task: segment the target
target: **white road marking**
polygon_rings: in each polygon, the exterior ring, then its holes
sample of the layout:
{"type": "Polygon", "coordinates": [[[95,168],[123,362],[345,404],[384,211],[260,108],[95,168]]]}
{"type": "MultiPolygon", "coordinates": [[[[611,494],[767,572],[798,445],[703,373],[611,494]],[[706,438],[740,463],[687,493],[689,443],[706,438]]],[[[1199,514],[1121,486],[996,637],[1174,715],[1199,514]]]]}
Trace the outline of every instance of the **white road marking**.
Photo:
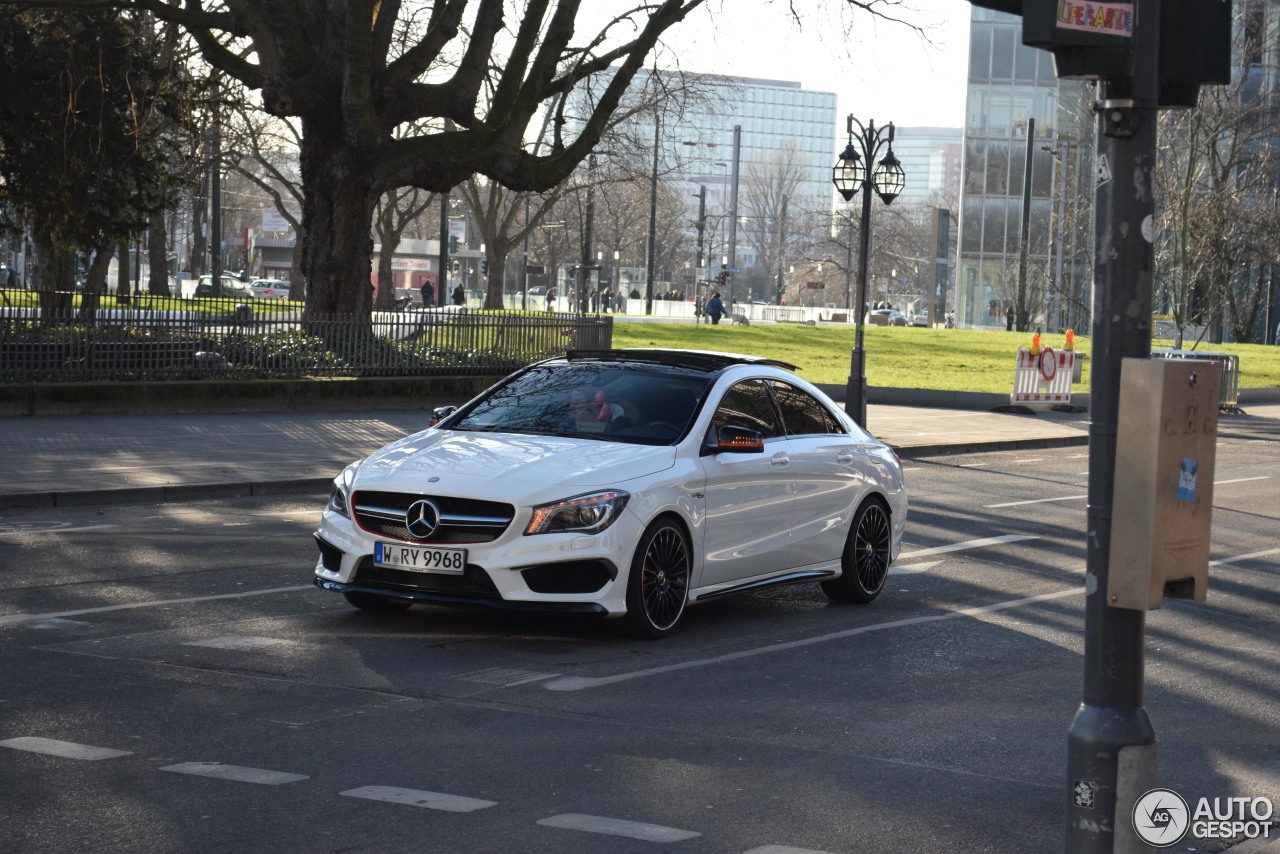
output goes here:
{"type": "Polygon", "coordinates": [[[308,779],[307,775],[230,765],[213,762],[187,762],[163,767],[158,770],[207,777],[237,782],[242,782],[266,785],[281,785],[308,779]]]}
{"type": "Polygon", "coordinates": [[[402,804],[447,812],[465,813],[496,806],[497,802],[428,791],[382,786],[366,786],[341,792],[342,796],[402,804]]]}
{"type": "Polygon", "coordinates": [[[463,674],[455,677],[463,681],[512,687],[532,682],[555,678],[561,674],[555,673],[537,672],[511,668],[498,668],[494,667],[463,674]]]}
{"type": "Polygon", "coordinates": [[[1280,547],[1267,550],[1208,562],[1210,566],[1215,566],[1226,565],[1256,558],[1264,557],[1280,553],[1280,547]]]}
{"type": "Polygon", "coordinates": [[[681,670],[718,665],[733,661],[825,643],[875,631],[921,625],[964,617],[971,617],[1084,593],[1082,588],[1072,588],[1067,590],[939,614],[896,620],[788,642],[750,649],[711,658],[699,659],[604,677],[565,677],[544,683],[543,688],[555,691],[577,691],[681,670]]]}
{"type": "Polygon", "coordinates": [[[537,821],[538,825],[632,838],[644,841],[668,843],[681,841],[701,836],[696,832],[683,830],[657,825],[583,814],[561,814],[537,821]]]}
{"type": "Polygon", "coordinates": [[[960,542],[951,545],[922,549],[907,553],[900,553],[898,559],[899,561],[966,550],[994,545],[1037,539],[1039,536],[1027,535],[1003,535],[1000,536],[960,542]]]}
{"type": "Polygon", "coordinates": [[[39,534],[55,534],[84,532],[108,529],[118,527],[112,524],[74,526],[69,523],[17,523],[12,525],[5,525],[0,531],[0,536],[9,536],[39,534]],[[51,524],[55,527],[36,528],[31,526],[51,524]]]}
{"type": "Polygon", "coordinates": [[[0,616],[0,627],[12,623],[22,623],[53,618],[73,617],[88,614],[179,604],[185,604],[226,599],[242,598],[252,596],[301,591],[311,589],[313,585],[307,585],[264,589],[234,593],[176,599],[160,600],[39,614],[22,613],[0,616]]]}
{"type": "Polygon", "coordinates": [[[1256,476],[1254,477],[1240,478],[1234,479],[1213,481],[1215,486],[1220,485],[1263,480],[1270,479],[1270,476],[1256,476]]]}
{"type": "Polygon", "coordinates": [[[1051,502],[1068,501],[1087,499],[1088,495],[1073,495],[1060,497],[1025,500],[988,505],[984,505],[984,509],[1002,508],[1051,502]]]}
{"type": "Polygon", "coordinates": [[[1027,458],[1029,459],[1014,460],[1013,462],[1016,464],[1027,463],[1031,463],[1044,461],[1045,458],[1027,458]]]}
{"type": "Polygon", "coordinates": [[[906,566],[892,565],[888,571],[888,575],[904,575],[920,573],[928,570],[940,565],[944,561],[932,561],[906,566]]]}
{"type": "Polygon", "coordinates": [[[293,646],[292,642],[280,639],[255,636],[223,636],[205,640],[185,642],[181,645],[245,651],[254,651],[275,648],[293,646]]]}
{"type": "Polygon", "coordinates": [[[30,624],[30,628],[43,630],[68,628],[91,625],[86,621],[80,621],[55,618],[41,620],[30,624]]]}
{"type": "Polygon", "coordinates": [[[975,463],[961,464],[957,467],[984,467],[990,464],[984,462],[975,463]]]}
{"type": "Polygon", "coordinates": [[[17,737],[0,742],[0,746],[25,751],[72,759],[94,761],[132,755],[131,751],[116,750],[39,737],[17,737]]]}
{"type": "Polygon", "coordinates": [[[788,846],[770,845],[754,848],[744,854],[828,854],[828,852],[824,852],[811,849],[805,849],[788,846]]]}

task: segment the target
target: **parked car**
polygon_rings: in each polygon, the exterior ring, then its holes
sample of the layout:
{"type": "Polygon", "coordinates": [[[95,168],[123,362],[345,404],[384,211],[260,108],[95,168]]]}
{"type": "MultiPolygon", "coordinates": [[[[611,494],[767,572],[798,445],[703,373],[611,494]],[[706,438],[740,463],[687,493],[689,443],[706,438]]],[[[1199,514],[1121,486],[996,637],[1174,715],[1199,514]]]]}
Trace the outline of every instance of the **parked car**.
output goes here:
{"type": "MultiPolygon", "coordinates": [[[[221,278],[221,294],[222,298],[252,299],[253,295],[247,285],[234,276],[224,275],[221,278]]],[[[212,276],[206,275],[199,278],[194,294],[197,297],[213,297],[212,276]]]]}
{"type": "Polygon", "coordinates": [[[290,283],[284,280],[274,279],[255,279],[248,284],[248,288],[255,299],[288,299],[290,290],[290,283]]]}
{"type": "Polygon", "coordinates": [[[799,582],[818,582],[828,598],[866,604],[881,595],[890,563],[900,551],[908,504],[901,464],[891,449],[868,434],[818,389],[797,376],[788,364],[751,356],[674,350],[578,351],[522,369],[452,413],[442,410],[434,426],[395,442],[346,467],[335,479],[315,537],[321,553],[313,573],[316,586],[343,594],[352,606],[369,611],[398,611],[426,602],[596,615],[635,637],[660,638],[675,630],[688,605],[743,591],[799,582]]]}
{"type": "Polygon", "coordinates": [[[928,313],[916,313],[910,316],[910,325],[916,327],[929,327],[928,313]]]}
{"type": "Polygon", "coordinates": [[[876,309],[868,312],[865,322],[870,325],[895,326],[908,326],[908,320],[905,315],[895,310],[889,309],[876,309]]]}

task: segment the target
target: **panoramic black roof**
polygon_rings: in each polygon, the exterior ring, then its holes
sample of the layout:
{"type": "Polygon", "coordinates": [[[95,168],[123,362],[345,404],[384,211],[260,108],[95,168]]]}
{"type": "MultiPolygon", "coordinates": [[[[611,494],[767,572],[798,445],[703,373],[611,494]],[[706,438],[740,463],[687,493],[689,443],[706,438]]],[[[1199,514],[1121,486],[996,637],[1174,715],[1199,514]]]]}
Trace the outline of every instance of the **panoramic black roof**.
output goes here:
{"type": "Polygon", "coordinates": [[[652,363],[708,371],[721,371],[735,365],[769,365],[793,371],[799,370],[796,366],[782,361],[756,356],[709,351],[672,349],[636,349],[569,350],[564,357],[571,361],[626,361],[652,363]]]}

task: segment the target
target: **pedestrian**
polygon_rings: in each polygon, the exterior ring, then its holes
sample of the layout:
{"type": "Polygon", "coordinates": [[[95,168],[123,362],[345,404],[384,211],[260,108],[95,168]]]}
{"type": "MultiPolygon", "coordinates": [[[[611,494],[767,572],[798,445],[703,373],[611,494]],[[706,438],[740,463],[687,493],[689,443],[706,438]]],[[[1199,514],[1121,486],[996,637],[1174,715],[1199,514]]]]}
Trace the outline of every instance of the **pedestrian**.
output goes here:
{"type": "Polygon", "coordinates": [[[546,296],[546,306],[548,313],[554,310],[554,302],[556,298],[556,288],[552,286],[547,289],[546,296]]]}
{"type": "Polygon", "coordinates": [[[452,293],[452,303],[457,306],[461,306],[465,304],[465,292],[461,281],[455,288],[452,293]]]}
{"type": "Polygon", "coordinates": [[[721,317],[724,313],[724,308],[719,291],[713,293],[706,306],[706,312],[711,319],[712,325],[718,325],[721,317]]]}
{"type": "Polygon", "coordinates": [[[607,313],[612,313],[613,293],[611,289],[605,289],[602,295],[602,301],[603,311],[607,313]]]}
{"type": "Polygon", "coordinates": [[[424,308],[428,308],[434,306],[435,302],[435,294],[434,287],[430,280],[424,279],[421,288],[421,292],[422,304],[424,308]]]}
{"type": "Polygon", "coordinates": [[[1006,327],[1007,331],[1014,331],[1015,317],[1015,311],[1012,305],[1008,307],[1006,315],[1006,327]]]}

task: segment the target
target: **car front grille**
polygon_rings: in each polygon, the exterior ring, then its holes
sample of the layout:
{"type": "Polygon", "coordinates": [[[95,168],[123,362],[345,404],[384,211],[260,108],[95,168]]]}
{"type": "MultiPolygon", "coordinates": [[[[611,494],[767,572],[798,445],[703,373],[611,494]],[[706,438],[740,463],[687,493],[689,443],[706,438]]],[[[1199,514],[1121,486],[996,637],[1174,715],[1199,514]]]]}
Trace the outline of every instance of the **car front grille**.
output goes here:
{"type": "Polygon", "coordinates": [[[356,522],[363,529],[377,536],[417,543],[464,545],[491,542],[503,534],[514,517],[515,507],[504,503],[452,497],[373,491],[358,491],[353,498],[356,522]],[[440,523],[431,536],[421,539],[412,536],[406,526],[405,513],[413,503],[424,499],[429,500],[439,509],[440,523]]]}

